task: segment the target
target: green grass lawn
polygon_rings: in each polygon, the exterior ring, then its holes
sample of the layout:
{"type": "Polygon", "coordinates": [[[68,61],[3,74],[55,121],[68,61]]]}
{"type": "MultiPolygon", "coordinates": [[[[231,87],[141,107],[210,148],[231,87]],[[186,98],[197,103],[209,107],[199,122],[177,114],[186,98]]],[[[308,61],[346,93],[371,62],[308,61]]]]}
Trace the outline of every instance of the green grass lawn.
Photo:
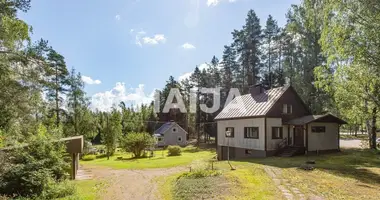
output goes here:
{"type": "Polygon", "coordinates": [[[220,176],[213,177],[193,178],[179,178],[182,174],[177,174],[166,177],[160,177],[157,181],[160,186],[159,191],[159,195],[163,200],[180,199],[188,200],[207,199],[237,199],[241,200],[262,199],[283,199],[281,194],[263,169],[263,165],[259,164],[232,162],[232,163],[238,170],[231,171],[227,162],[223,161],[224,162],[215,162],[214,165],[215,169],[221,172],[220,176]]]}
{"type": "Polygon", "coordinates": [[[378,151],[362,150],[344,150],[343,152],[316,156],[302,156],[287,158],[274,157],[239,160],[230,162],[237,170],[229,171],[229,165],[224,161],[214,163],[215,168],[222,171],[221,177],[208,177],[195,180],[191,179],[186,180],[178,179],[180,174],[173,175],[168,177],[162,177],[158,180],[161,187],[159,188],[161,197],[166,200],[175,199],[195,199],[199,197],[206,197],[218,199],[284,199],[284,197],[264,170],[264,166],[273,166],[281,170],[281,176],[289,181],[290,184],[298,188],[307,197],[318,196],[328,199],[380,199],[380,155],[378,151]],[[298,168],[308,160],[316,160],[315,169],[312,171],[306,171],[298,168]],[[194,196],[194,191],[199,195],[194,196]],[[222,192],[219,188],[223,188],[222,192]]]}
{"type": "Polygon", "coordinates": [[[184,166],[190,164],[194,161],[199,160],[205,160],[210,159],[216,155],[215,151],[207,150],[201,150],[194,152],[182,152],[182,156],[167,156],[167,150],[159,150],[154,153],[155,156],[151,158],[147,158],[133,159],[132,158],[131,154],[127,153],[122,153],[116,154],[109,159],[105,158],[102,158],[90,161],[80,161],[81,164],[86,165],[100,166],[104,167],[108,167],[116,169],[137,169],[160,168],[167,168],[179,166],[184,166]],[[119,157],[123,157],[123,160],[117,159],[119,157]]]}
{"type": "Polygon", "coordinates": [[[303,156],[288,158],[271,157],[264,159],[253,159],[241,161],[238,163],[268,165],[277,167],[281,169],[283,177],[289,180],[289,182],[301,190],[307,196],[317,195],[329,199],[380,199],[380,195],[379,191],[380,185],[380,156],[379,151],[363,150],[344,150],[340,153],[328,154],[317,156],[311,156],[309,157],[303,156]],[[315,160],[315,170],[311,171],[306,171],[298,168],[307,160],[315,160]]]}
{"type": "Polygon", "coordinates": [[[107,182],[104,180],[83,180],[79,181],[72,181],[76,186],[76,192],[74,195],[70,196],[60,199],[61,200],[90,200],[99,199],[98,195],[107,188],[107,182]]]}

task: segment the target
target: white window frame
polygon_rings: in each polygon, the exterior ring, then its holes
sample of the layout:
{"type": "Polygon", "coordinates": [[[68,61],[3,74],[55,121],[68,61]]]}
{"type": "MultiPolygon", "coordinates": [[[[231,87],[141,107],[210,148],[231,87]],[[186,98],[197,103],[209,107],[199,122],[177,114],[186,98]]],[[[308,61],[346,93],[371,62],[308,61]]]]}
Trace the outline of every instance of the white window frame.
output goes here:
{"type": "Polygon", "coordinates": [[[182,142],[183,140],[182,141],[182,136],[178,136],[177,138],[177,142],[182,142]]]}
{"type": "Polygon", "coordinates": [[[177,127],[173,127],[172,130],[173,133],[177,133],[178,132],[178,128],[177,127]]]}

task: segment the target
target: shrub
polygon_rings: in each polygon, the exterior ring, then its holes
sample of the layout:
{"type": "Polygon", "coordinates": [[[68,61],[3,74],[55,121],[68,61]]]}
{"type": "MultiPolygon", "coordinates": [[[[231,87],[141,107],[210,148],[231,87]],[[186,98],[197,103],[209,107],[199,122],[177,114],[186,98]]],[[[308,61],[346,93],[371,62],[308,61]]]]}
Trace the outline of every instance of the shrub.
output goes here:
{"type": "Polygon", "coordinates": [[[56,191],[54,196],[58,193],[54,188],[68,177],[69,174],[67,172],[70,167],[69,163],[65,162],[64,157],[65,148],[63,144],[55,142],[45,134],[47,130],[43,127],[40,127],[37,135],[35,136],[29,141],[27,146],[20,147],[9,150],[0,162],[0,195],[20,197],[30,197],[40,199],[45,199],[43,198],[38,198],[42,195],[49,196],[51,192],[56,191]]]}
{"type": "Polygon", "coordinates": [[[95,156],[97,160],[98,159],[107,157],[107,154],[99,154],[95,156]]]}
{"type": "Polygon", "coordinates": [[[199,148],[192,145],[188,145],[190,146],[185,146],[187,147],[183,148],[183,152],[194,153],[199,151],[199,148]]]}
{"type": "Polygon", "coordinates": [[[98,157],[95,155],[86,155],[82,157],[83,162],[84,161],[89,161],[94,160],[98,157]]]}
{"type": "Polygon", "coordinates": [[[174,145],[176,146],[168,146],[168,156],[177,156],[181,155],[181,147],[174,145]]]}
{"type": "Polygon", "coordinates": [[[204,169],[200,170],[196,170],[191,172],[189,172],[184,173],[178,177],[181,178],[183,177],[186,178],[197,178],[212,177],[221,175],[221,172],[219,171],[204,169]]]}
{"type": "Polygon", "coordinates": [[[127,152],[131,152],[135,158],[139,158],[143,156],[143,153],[144,149],[153,146],[155,141],[153,137],[147,133],[139,133],[131,132],[133,133],[128,133],[122,140],[122,145],[127,152]]]}

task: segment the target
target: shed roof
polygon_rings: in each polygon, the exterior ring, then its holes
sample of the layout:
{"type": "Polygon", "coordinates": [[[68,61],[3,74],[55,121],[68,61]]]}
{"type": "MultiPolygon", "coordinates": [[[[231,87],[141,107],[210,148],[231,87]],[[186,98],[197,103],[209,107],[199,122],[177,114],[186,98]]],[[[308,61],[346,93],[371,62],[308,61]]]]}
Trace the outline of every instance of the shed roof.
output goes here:
{"type": "Polygon", "coordinates": [[[263,116],[267,114],[267,113],[278,100],[290,86],[284,86],[282,87],[275,88],[268,90],[264,91],[264,92],[254,96],[250,94],[239,96],[235,98],[216,116],[215,120],[228,119],[241,118],[259,116],[263,116]]]}
{"type": "Polygon", "coordinates": [[[309,115],[294,119],[288,121],[283,124],[296,125],[302,125],[307,124],[313,122],[331,122],[341,124],[348,124],[345,121],[331,114],[327,114],[323,115],[309,115]]]}
{"type": "Polygon", "coordinates": [[[159,128],[154,132],[154,134],[158,134],[162,135],[176,123],[174,122],[168,122],[166,123],[165,123],[159,128]]]}

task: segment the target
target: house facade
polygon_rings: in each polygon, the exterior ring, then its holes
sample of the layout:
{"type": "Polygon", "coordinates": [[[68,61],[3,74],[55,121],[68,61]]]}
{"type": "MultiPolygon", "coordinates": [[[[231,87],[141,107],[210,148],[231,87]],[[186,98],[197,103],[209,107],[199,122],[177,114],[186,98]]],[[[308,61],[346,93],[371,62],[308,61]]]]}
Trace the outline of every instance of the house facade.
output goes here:
{"type": "Polygon", "coordinates": [[[215,119],[218,127],[217,147],[218,159],[223,160],[227,159],[227,152],[229,152],[230,158],[261,157],[271,156],[282,153],[291,156],[298,153],[333,151],[339,150],[339,126],[345,122],[330,114],[322,115],[312,115],[302,100],[296,92],[291,86],[287,86],[266,90],[259,85],[250,88],[250,94],[240,96],[231,101],[218,115],[215,119]],[[229,137],[225,136],[227,131],[231,133],[229,137]]]}
{"type": "Polygon", "coordinates": [[[154,132],[154,136],[156,140],[156,146],[161,147],[167,146],[170,145],[174,145],[185,146],[187,143],[187,132],[179,125],[175,122],[171,121],[164,124],[154,132]]]}

